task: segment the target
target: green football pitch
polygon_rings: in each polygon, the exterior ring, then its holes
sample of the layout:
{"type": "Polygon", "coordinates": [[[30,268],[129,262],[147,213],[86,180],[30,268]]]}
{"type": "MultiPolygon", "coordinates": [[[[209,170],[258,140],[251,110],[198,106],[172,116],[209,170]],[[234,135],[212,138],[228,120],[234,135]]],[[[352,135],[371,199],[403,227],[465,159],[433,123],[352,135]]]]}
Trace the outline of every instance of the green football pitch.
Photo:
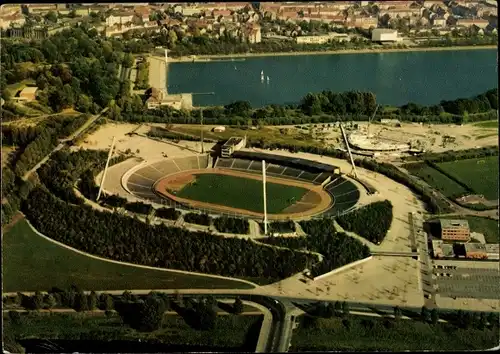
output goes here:
{"type": "MultiPolygon", "coordinates": [[[[247,178],[217,174],[201,174],[196,176],[196,180],[190,184],[182,188],[176,195],[178,197],[203,202],[263,213],[263,193],[262,182],[258,180],[247,178]]],[[[266,182],[267,202],[267,212],[271,214],[280,213],[286,208],[302,198],[309,191],[304,188],[273,183],[266,182]]]]}
{"type": "Polygon", "coordinates": [[[498,166],[498,156],[492,156],[473,159],[460,160],[440,163],[437,165],[455,178],[468,186],[477,194],[482,194],[488,200],[498,200],[498,176],[499,171],[498,166]]]}

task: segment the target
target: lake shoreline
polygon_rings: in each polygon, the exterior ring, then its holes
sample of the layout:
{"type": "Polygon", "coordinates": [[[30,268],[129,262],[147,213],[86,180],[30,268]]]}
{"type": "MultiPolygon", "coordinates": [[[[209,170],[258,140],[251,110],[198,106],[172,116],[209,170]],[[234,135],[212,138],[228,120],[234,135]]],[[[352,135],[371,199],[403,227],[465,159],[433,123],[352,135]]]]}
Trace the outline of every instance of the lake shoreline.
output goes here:
{"type": "MultiPolygon", "coordinates": [[[[495,45],[485,45],[483,46],[461,46],[439,47],[425,47],[403,48],[399,49],[393,48],[359,49],[341,50],[317,51],[284,52],[252,53],[223,54],[207,55],[196,55],[194,61],[195,62],[201,62],[221,59],[223,60],[259,57],[282,56],[293,56],[316,55],[335,55],[350,54],[387,53],[410,52],[452,51],[497,49],[499,47],[495,45]]],[[[182,56],[184,57],[175,58],[169,57],[168,59],[169,63],[193,62],[193,58],[190,56],[182,56]]]]}

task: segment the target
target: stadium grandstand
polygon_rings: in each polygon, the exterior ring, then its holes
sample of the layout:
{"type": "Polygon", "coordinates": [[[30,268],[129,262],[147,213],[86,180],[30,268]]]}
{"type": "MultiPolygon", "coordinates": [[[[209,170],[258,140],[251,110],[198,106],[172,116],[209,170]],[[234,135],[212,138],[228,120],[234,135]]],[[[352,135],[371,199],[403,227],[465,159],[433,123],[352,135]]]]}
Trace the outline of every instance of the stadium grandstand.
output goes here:
{"type": "MultiPolygon", "coordinates": [[[[237,170],[261,175],[262,171],[262,160],[266,161],[266,174],[270,176],[295,180],[314,184],[323,189],[332,197],[332,202],[330,207],[321,214],[324,215],[333,216],[349,212],[354,208],[360,197],[360,192],[355,184],[342,175],[339,167],[304,159],[246,151],[233,151],[231,158],[217,158],[214,168],[237,170]]],[[[174,201],[158,195],[153,191],[156,182],[172,174],[185,171],[193,171],[211,168],[211,159],[209,155],[197,155],[187,157],[166,159],[138,166],[124,175],[122,180],[122,184],[128,192],[136,197],[155,203],[190,209],[191,207],[178,204],[174,201]]]]}
{"type": "Polygon", "coordinates": [[[159,204],[164,204],[164,199],[156,195],[153,191],[153,187],[156,181],[172,174],[183,171],[204,169],[208,167],[209,163],[209,155],[199,155],[193,156],[162,160],[134,170],[128,177],[125,182],[126,190],[133,195],[139,198],[143,198],[159,204]]]}

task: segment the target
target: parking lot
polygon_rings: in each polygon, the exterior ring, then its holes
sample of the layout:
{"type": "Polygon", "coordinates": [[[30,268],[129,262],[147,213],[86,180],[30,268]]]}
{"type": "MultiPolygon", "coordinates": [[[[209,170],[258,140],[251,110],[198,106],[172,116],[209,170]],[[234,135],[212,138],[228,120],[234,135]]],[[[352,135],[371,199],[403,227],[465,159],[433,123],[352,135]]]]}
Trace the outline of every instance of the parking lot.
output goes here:
{"type": "Polygon", "coordinates": [[[441,296],[456,298],[493,299],[500,299],[500,277],[499,272],[495,269],[487,269],[463,267],[454,265],[451,269],[434,268],[433,272],[438,286],[437,292],[441,296]]]}

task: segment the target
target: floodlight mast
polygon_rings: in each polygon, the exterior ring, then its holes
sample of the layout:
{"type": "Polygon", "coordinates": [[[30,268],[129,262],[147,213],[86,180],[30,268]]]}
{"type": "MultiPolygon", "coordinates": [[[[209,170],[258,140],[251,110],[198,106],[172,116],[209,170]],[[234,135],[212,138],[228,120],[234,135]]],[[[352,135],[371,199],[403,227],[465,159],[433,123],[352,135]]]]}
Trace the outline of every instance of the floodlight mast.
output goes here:
{"type": "Polygon", "coordinates": [[[267,228],[267,203],[266,198],[267,200],[266,189],[266,173],[265,160],[262,160],[262,166],[263,194],[263,199],[264,219],[264,233],[266,236],[268,231],[267,228]]]}
{"type": "Polygon", "coordinates": [[[97,201],[98,201],[101,195],[104,184],[105,178],[107,171],[110,159],[112,155],[115,142],[115,136],[113,136],[112,144],[111,145],[105,167],[102,177],[101,182],[96,200],[97,201]]]}
{"type": "Polygon", "coordinates": [[[377,105],[375,110],[371,118],[369,119],[367,129],[367,135],[369,138],[370,134],[370,124],[371,122],[374,118],[378,109],[379,105],[377,105]]]}
{"type": "Polygon", "coordinates": [[[352,155],[347,137],[347,136],[344,129],[342,124],[340,123],[339,122],[340,127],[344,140],[346,144],[348,153],[352,167],[352,171],[351,172],[354,177],[357,178],[357,174],[354,162],[352,155]]]}

